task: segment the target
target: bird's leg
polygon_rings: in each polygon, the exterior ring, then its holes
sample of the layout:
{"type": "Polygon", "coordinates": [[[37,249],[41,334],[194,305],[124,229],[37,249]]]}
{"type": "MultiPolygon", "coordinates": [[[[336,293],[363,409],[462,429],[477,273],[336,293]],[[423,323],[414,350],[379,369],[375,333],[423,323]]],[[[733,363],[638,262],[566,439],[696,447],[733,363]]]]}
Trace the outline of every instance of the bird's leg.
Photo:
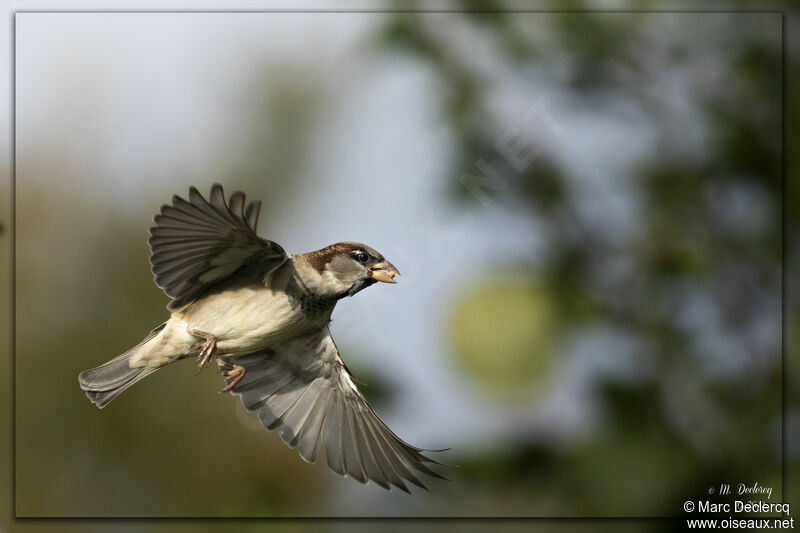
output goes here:
{"type": "Polygon", "coordinates": [[[217,341],[216,337],[212,334],[193,329],[189,331],[190,334],[205,339],[205,342],[197,343],[196,347],[201,348],[201,350],[197,357],[198,367],[198,373],[208,364],[215,353],[217,341]]]}
{"type": "Polygon", "coordinates": [[[227,379],[232,377],[234,379],[224,387],[219,393],[229,392],[244,378],[246,371],[244,367],[235,363],[233,364],[227,361],[223,361],[221,358],[217,358],[218,365],[226,370],[221,371],[223,378],[227,379]]]}

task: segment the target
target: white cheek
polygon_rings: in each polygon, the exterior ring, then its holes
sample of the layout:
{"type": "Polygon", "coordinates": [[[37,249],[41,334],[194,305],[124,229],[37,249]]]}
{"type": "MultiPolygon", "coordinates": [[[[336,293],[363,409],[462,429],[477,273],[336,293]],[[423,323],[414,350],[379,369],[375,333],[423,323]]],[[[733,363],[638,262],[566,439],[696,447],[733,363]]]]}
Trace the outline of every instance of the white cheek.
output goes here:
{"type": "Polygon", "coordinates": [[[344,281],[337,278],[331,272],[327,271],[321,276],[322,280],[322,285],[324,285],[329,293],[334,294],[339,294],[349,289],[352,285],[354,281],[344,281]]]}

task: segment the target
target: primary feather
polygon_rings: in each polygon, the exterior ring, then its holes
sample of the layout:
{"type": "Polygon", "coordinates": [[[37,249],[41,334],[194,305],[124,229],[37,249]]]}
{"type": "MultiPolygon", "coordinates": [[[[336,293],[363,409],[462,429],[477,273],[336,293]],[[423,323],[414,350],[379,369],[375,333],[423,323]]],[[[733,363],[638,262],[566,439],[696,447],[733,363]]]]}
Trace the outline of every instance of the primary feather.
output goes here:
{"type": "Polygon", "coordinates": [[[150,230],[151,265],[156,285],[173,299],[168,306],[168,310],[176,310],[191,302],[213,285],[229,277],[250,261],[258,261],[266,272],[278,267],[288,258],[282,246],[258,236],[255,232],[261,201],[250,202],[244,214],[245,194],[238,191],[231,195],[230,205],[226,204],[222,188],[218,183],[211,188],[210,201],[206,201],[196,188],[190,188],[189,201],[174,195],[172,205],[164,205],[154,219],[155,224],[150,230]]]}
{"type": "Polygon", "coordinates": [[[230,362],[243,366],[246,370],[245,377],[230,391],[238,396],[247,410],[257,411],[259,421],[268,430],[275,431],[288,446],[297,448],[301,457],[311,463],[315,462],[320,451],[324,449],[328,465],[335,472],[353,477],[364,484],[370,480],[387,489],[393,485],[407,492],[406,481],[425,488],[415,475],[414,470],[438,478],[444,478],[423,463],[437,463],[424,455],[422,449],[409,445],[394,434],[381,420],[358,390],[346,369],[328,328],[321,330],[256,353],[230,358],[230,362]]]}

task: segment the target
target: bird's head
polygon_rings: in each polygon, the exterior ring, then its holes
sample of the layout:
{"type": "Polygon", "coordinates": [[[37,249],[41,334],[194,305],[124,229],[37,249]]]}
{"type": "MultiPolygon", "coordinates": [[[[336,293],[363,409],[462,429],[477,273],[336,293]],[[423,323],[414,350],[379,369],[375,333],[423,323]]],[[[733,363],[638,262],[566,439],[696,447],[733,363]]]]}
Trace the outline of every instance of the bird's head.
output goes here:
{"type": "Polygon", "coordinates": [[[306,284],[321,296],[335,296],[340,297],[351,296],[363,289],[377,282],[395,283],[394,278],[400,272],[377,251],[363,244],[351,242],[340,242],[311,253],[304,254],[306,261],[319,277],[317,281],[306,284]]]}

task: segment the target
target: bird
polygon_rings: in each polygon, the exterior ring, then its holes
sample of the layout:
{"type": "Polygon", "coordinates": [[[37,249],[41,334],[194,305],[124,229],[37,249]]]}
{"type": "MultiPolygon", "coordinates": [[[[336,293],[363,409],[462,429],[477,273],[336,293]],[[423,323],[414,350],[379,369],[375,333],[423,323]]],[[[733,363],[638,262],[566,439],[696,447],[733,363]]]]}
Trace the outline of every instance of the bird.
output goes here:
{"type": "Polygon", "coordinates": [[[349,476],[364,484],[371,481],[389,491],[393,486],[410,493],[406,482],[428,490],[414,473],[447,479],[425,464],[442,464],[423,453],[447,451],[424,449],[407,444],[388,428],[361,394],[332,337],[329,325],[336,302],[379,282],[393,284],[400,271],[373,248],[356,242],[340,242],[312,252],[290,256],[279,244],[256,235],[261,200],[247,201],[244,193],[236,190],[226,201],[222,186],[215,182],[207,200],[192,186],[187,200],[177,195],[160,209],[149,232],[150,262],[155,283],[171,300],[167,306],[170,317],[144,337],[139,344],[106,363],[80,373],[77,380],[91,402],[101,409],[129,387],[165,366],[186,358],[196,358],[198,373],[214,359],[225,382],[222,392],[239,396],[247,411],[256,411],[259,422],[311,464],[324,452],[329,469],[344,477],[349,476]]]}

